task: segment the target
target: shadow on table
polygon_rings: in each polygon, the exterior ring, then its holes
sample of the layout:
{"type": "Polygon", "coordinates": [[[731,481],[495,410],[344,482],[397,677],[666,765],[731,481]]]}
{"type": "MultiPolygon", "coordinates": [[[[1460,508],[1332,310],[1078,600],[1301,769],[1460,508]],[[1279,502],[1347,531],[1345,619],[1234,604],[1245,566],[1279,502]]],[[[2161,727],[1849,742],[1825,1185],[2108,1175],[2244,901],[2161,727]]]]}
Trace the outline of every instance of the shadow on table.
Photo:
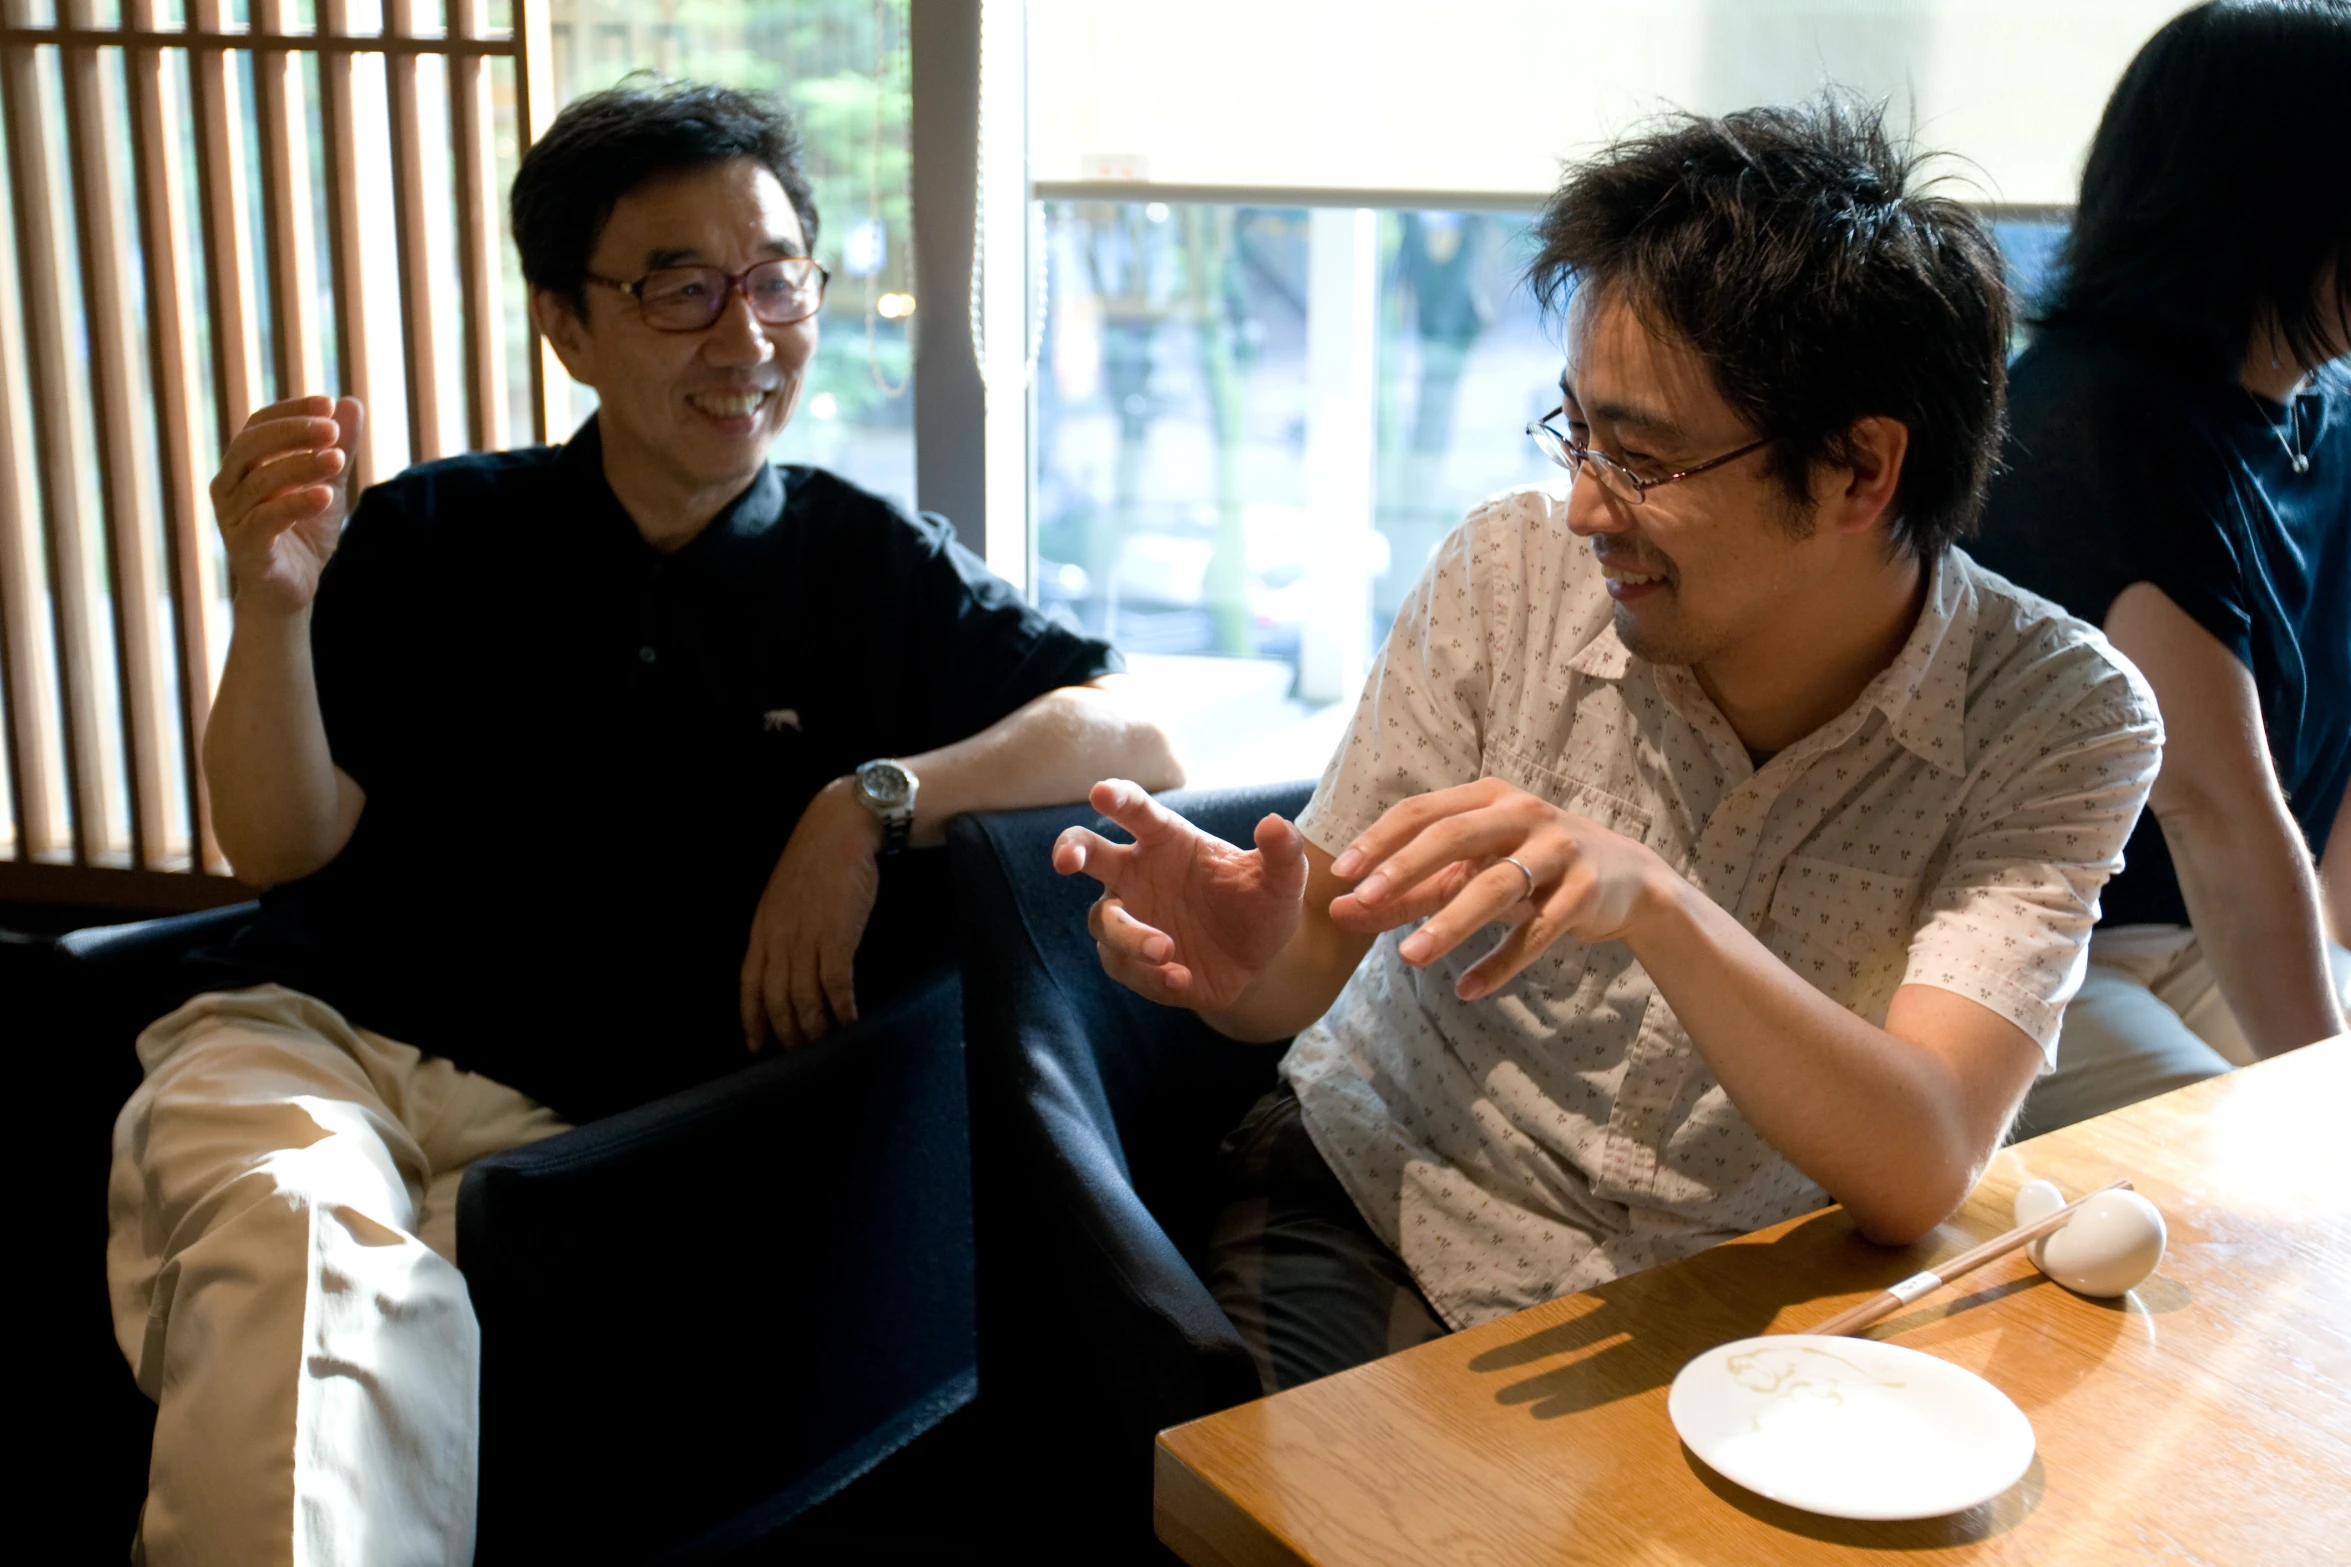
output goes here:
{"type": "MultiPolygon", "coordinates": [[[[1582,1298],[1577,1316],[1552,1321],[1473,1355],[1467,1364],[1472,1373],[1501,1373],[1552,1363],[1496,1390],[1497,1403],[1528,1406],[1534,1419],[1559,1418],[1664,1387],[1692,1357],[1713,1346],[1769,1332],[1784,1309],[1817,1299],[1823,1304],[1781,1326],[1795,1332],[1834,1313],[1828,1298],[1891,1284],[1971,1244],[1968,1238],[1940,1230],[1907,1249],[1879,1247],[1861,1239],[1842,1210],[1831,1207],[1799,1222],[1773,1240],[1732,1240],[1680,1262],[1610,1282],[1582,1298]]],[[[2129,1301],[2099,1301],[2071,1295],[2036,1271],[1935,1296],[1872,1327],[1867,1336],[1938,1354],[1978,1334],[1998,1333],[1988,1358],[1957,1355],[1998,1386],[2019,1388],[2019,1403],[2027,1409],[2060,1397],[2107,1356],[2134,1316],[2146,1321],[2187,1304],[2188,1292],[2171,1279],[2153,1278],[2129,1301]],[[2054,1291],[2070,1315],[2063,1354],[2041,1333],[2005,1334],[2012,1314],[1982,1309],[2031,1291],[2054,1291]]]]}
{"type": "Polygon", "coordinates": [[[2188,1304],[2189,1293],[2174,1281],[2157,1279],[2122,1300],[2075,1296],[2036,1271],[2019,1277],[1966,1294],[1932,1298],[1871,1328],[1869,1335],[1964,1365],[2001,1390],[2026,1412],[2061,1401],[2127,1344],[2151,1345],[2157,1340],[2156,1316],[2188,1304]],[[2019,1312],[1984,1310],[2005,1299],[2034,1292],[2045,1294],[2027,1330],[2017,1331],[2019,1312]]]}
{"type": "Polygon", "coordinates": [[[1647,1270],[1599,1287],[1579,1316],[1543,1326],[1477,1354],[1468,1363],[1472,1372],[1493,1373],[1574,1357],[1498,1389],[1497,1402],[1529,1405],[1535,1419],[1558,1418],[1665,1386],[1692,1356],[1712,1346],[1765,1332],[1784,1307],[1826,1294],[1882,1286],[1918,1270],[1938,1247],[1934,1237],[1911,1248],[1880,1248],[1861,1239],[1842,1210],[1831,1208],[1805,1219],[1771,1241],[1737,1240],[1713,1247],[1671,1267],[1647,1270]]]}
{"type": "Polygon", "coordinates": [[[1937,1550],[1984,1540],[2007,1532],[2035,1511],[2046,1489],[2046,1472],[2038,1454],[2022,1478],[1998,1496],[1964,1511],[1934,1518],[1890,1521],[1847,1520],[1816,1514],[1766,1498],[1718,1474],[1684,1445],[1680,1449],[1684,1462],[1701,1483],[1723,1502],[1770,1526],[1818,1542],[1880,1550],[1911,1551],[1937,1550]]]}

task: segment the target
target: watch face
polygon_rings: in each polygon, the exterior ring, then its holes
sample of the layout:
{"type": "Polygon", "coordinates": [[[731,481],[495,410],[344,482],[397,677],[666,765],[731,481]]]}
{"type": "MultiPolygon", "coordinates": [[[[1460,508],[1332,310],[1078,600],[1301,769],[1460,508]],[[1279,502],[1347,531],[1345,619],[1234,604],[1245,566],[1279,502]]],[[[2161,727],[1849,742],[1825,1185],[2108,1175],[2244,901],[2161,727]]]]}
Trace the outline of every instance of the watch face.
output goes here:
{"type": "Polygon", "coordinates": [[[874,761],[861,766],[857,774],[861,789],[874,803],[887,807],[903,805],[911,794],[911,778],[905,769],[890,761],[874,761]]]}

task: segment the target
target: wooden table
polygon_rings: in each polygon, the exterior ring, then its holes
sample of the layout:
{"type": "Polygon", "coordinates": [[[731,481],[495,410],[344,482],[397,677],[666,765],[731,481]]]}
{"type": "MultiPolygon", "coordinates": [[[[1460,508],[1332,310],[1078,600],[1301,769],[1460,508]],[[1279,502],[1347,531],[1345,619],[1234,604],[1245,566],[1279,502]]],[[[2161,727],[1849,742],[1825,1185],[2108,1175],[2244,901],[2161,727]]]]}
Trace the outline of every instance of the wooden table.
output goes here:
{"type": "Polygon", "coordinates": [[[1861,1242],[1839,1209],[1824,1210],[1694,1256],[1162,1434],[1155,1459],[1158,1535],[1197,1567],[1273,1564],[1750,1563],[1839,1561],[2267,1564],[2351,1562],[2351,1038],[2339,1039],[2006,1149],[1955,1220],[1915,1247],[1897,1252],[1861,1242]],[[1869,1330],[1975,1370],[2014,1399],[2035,1425],[2039,1452],[2025,1478],[2002,1496],[1960,1515],[1911,1523],[1845,1523],[1769,1502],[1713,1474],[1680,1444],[1666,1415],[1667,1384],[1690,1358],[1712,1345],[1766,1331],[1800,1331],[1870,1292],[2007,1228],[2018,1183],[2047,1176],[2071,1197],[2127,1173],[2166,1216],[2170,1247],[2157,1276],[2120,1303],[2079,1298],[2041,1277],[2018,1252],[1869,1330]]]}

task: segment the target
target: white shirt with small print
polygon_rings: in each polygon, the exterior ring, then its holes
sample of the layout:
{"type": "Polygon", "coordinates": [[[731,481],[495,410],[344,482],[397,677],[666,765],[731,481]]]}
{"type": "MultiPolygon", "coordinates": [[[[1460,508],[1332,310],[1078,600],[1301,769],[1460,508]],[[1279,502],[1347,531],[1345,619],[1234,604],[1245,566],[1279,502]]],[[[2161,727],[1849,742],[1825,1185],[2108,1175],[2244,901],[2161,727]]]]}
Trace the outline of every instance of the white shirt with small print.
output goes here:
{"type": "MultiPolygon", "coordinates": [[[[2115,869],[2157,769],[2162,733],[2151,691],[2098,632],[1950,550],[1931,569],[1922,615],[1895,660],[1835,719],[1757,766],[1688,669],[1638,659],[1619,640],[1597,559],[1567,528],[1565,488],[1545,486],[1495,497],[1450,535],[1401,609],[1343,741],[1298,825],[1333,855],[1404,798],[1493,775],[1647,846],[1750,929],[1799,976],[1878,1025],[1900,984],[1954,991],[2015,1023],[2053,1059],[2061,1009],[2080,985],[2100,888],[2115,869]]],[[[1625,946],[1561,941],[1489,998],[1459,1001],[1455,980],[1504,933],[1498,925],[1422,971],[1401,961],[1396,930],[1378,939],[1326,1016],[1298,1037],[1282,1062],[1316,1146],[1447,1323],[1459,1328],[1658,1264],[1823,1205],[1828,1196],[1766,1141],[1729,1100],[1677,1018],[1625,946]]]]}

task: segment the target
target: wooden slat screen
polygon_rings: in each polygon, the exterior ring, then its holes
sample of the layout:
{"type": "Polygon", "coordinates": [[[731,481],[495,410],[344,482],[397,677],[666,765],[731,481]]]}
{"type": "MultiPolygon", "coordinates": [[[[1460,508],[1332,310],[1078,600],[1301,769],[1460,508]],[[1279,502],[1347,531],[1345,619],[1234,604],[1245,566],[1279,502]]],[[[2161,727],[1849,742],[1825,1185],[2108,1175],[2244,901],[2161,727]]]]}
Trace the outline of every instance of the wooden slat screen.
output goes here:
{"type": "Polygon", "coordinates": [[[258,405],[307,391],[348,392],[369,405],[358,469],[363,483],[450,451],[547,437],[551,384],[543,350],[512,366],[504,347],[514,282],[502,265],[501,196],[514,159],[551,117],[544,2],[488,0],[317,0],[315,29],[291,0],[250,0],[249,26],[222,0],[61,0],[0,0],[0,169],[13,238],[0,252],[0,899],[186,908],[240,896],[212,839],[199,761],[202,730],[229,624],[225,574],[206,488],[224,445],[258,405]]]}

